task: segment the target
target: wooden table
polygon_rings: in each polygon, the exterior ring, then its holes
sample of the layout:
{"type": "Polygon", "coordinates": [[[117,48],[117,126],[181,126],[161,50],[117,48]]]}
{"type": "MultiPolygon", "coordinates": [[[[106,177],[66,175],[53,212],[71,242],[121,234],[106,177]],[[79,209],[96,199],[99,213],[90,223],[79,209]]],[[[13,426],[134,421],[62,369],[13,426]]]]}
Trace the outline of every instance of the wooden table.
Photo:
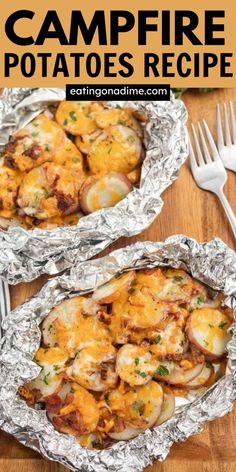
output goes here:
{"type": "MultiPolygon", "coordinates": [[[[235,249],[235,243],[228,222],[216,197],[197,188],[192,178],[187,162],[182,168],[178,179],[163,195],[164,207],[160,215],[148,230],[133,238],[123,238],[102,253],[105,254],[113,249],[118,248],[139,240],[150,240],[154,241],[163,240],[170,235],[181,233],[197,239],[202,242],[217,236],[221,238],[231,247],[235,249]]],[[[145,470],[149,472],[218,472],[236,472],[236,407],[233,412],[224,417],[206,425],[203,432],[183,443],[177,444],[172,448],[170,454],[164,463],[155,462],[153,466],[145,470]]],[[[41,458],[40,455],[22,446],[14,439],[4,433],[0,433],[0,472],[67,472],[64,467],[41,458]]],[[[215,131],[215,103],[231,100],[236,100],[236,89],[223,89],[204,94],[196,92],[186,93],[184,99],[189,112],[189,122],[195,122],[199,119],[206,118],[211,129],[215,131]]],[[[13,308],[38,290],[45,283],[46,277],[41,278],[29,284],[21,284],[11,289],[11,299],[13,308]]],[[[229,171],[225,192],[236,213],[236,176],[229,171]]]]}

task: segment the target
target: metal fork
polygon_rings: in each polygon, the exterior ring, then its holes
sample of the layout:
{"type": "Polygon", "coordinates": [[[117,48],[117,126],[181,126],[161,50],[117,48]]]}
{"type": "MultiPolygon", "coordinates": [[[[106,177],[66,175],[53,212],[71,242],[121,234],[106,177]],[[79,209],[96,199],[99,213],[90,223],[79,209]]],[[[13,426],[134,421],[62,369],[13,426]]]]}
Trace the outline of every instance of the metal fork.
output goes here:
{"type": "Polygon", "coordinates": [[[10,299],[9,288],[8,284],[4,281],[0,279],[0,340],[3,335],[3,332],[1,327],[4,319],[8,314],[10,311],[10,299]]]}
{"type": "Polygon", "coordinates": [[[231,134],[230,129],[226,104],[224,103],[223,107],[224,113],[224,132],[223,134],[221,115],[220,105],[218,103],[216,110],[216,117],[217,137],[217,141],[219,154],[223,162],[224,166],[228,169],[236,172],[236,125],[235,121],[233,104],[230,100],[229,105],[231,128],[232,133],[231,134]]]}
{"type": "Polygon", "coordinates": [[[203,120],[203,123],[211,154],[210,155],[200,123],[198,123],[199,133],[202,147],[202,151],[193,124],[192,127],[193,134],[197,157],[196,159],[190,139],[189,140],[190,144],[189,148],[191,169],[195,180],[198,186],[203,189],[211,191],[217,195],[223,207],[228,218],[235,237],[236,239],[236,218],[223,191],[224,186],[227,179],[227,174],[220,157],[213,138],[205,120],[203,120]]]}

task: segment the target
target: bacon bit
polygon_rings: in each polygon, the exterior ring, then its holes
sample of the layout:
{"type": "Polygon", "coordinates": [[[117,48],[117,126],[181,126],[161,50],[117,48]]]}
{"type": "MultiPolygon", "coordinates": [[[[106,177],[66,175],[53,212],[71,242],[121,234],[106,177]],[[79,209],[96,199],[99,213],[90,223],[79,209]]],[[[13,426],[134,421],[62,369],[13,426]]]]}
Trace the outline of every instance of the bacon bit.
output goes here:
{"type": "Polygon", "coordinates": [[[205,358],[203,354],[199,351],[197,349],[193,344],[190,344],[190,360],[193,364],[194,365],[201,363],[205,361],[205,358]]]}
{"type": "Polygon", "coordinates": [[[5,166],[10,168],[13,169],[17,169],[17,166],[12,155],[10,154],[6,154],[4,158],[4,164],[5,166]]]}
{"type": "Polygon", "coordinates": [[[46,405],[46,410],[50,413],[58,413],[61,407],[61,403],[62,403],[61,399],[58,394],[53,394],[43,398],[46,405]]]}
{"type": "Polygon", "coordinates": [[[111,316],[104,312],[105,311],[100,311],[98,314],[99,321],[103,322],[104,324],[109,325],[111,324],[111,316]]]}
{"type": "Polygon", "coordinates": [[[117,416],[114,422],[113,426],[110,431],[115,432],[122,432],[125,428],[125,423],[123,419],[118,417],[117,416]]]}
{"type": "Polygon", "coordinates": [[[0,210],[4,209],[3,208],[3,200],[4,199],[0,198],[0,210]]]}
{"type": "Polygon", "coordinates": [[[101,369],[101,379],[104,381],[108,380],[107,379],[107,369],[101,369]]]}
{"type": "Polygon", "coordinates": [[[188,360],[187,359],[185,360],[181,360],[180,362],[180,366],[186,369],[189,369],[193,368],[193,364],[188,360]]]}
{"type": "Polygon", "coordinates": [[[23,156],[24,155],[33,159],[33,160],[37,160],[41,155],[42,154],[42,150],[40,146],[37,144],[35,144],[28,149],[23,152],[23,156]]]}

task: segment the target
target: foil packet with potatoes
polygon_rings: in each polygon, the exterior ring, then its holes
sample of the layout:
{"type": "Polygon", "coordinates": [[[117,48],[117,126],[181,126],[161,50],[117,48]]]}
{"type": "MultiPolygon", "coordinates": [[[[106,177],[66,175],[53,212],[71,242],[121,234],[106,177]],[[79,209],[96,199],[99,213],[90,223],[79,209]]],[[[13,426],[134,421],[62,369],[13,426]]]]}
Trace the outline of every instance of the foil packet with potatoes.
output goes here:
{"type": "MultiPolygon", "coordinates": [[[[187,133],[185,128],[186,112],[184,104],[172,96],[170,102],[106,102],[106,108],[113,110],[117,107],[133,110],[134,114],[146,117],[147,121],[142,123],[142,142],[145,153],[145,157],[142,163],[139,183],[132,188],[129,179],[137,178],[134,175],[122,178],[118,175],[113,183],[116,189],[118,184],[126,196],[114,206],[96,211],[85,216],[80,215],[78,222],[68,220],[68,225],[47,229],[42,225],[33,229],[21,226],[13,218],[6,230],[1,222],[0,244],[2,255],[0,266],[0,275],[13,285],[21,281],[31,281],[43,273],[56,274],[76,263],[91,258],[121,236],[131,236],[139,233],[148,227],[161,210],[163,204],[160,195],[177,177],[178,172],[188,155],[187,133]]],[[[13,173],[16,165],[26,172],[27,185],[17,195],[17,202],[24,211],[27,207],[28,220],[32,219],[31,214],[35,214],[35,207],[42,192],[46,200],[48,211],[50,201],[54,206],[54,201],[47,186],[48,182],[53,180],[56,186],[55,191],[60,208],[73,207],[72,192],[62,199],[63,188],[52,165],[45,163],[39,167],[36,162],[40,150],[38,144],[28,149],[29,136],[25,136],[21,144],[23,154],[12,158],[12,148],[17,144],[13,141],[7,146],[10,136],[23,128],[30,128],[31,138],[37,140],[38,130],[47,124],[38,115],[45,113],[63,103],[65,96],[64,89],[6,89],[0,101],[0,145],[3,152],[6,145],[8,150],[7,162],[14,167],[8,171],[13,173]],[[40,191],[32,196],[29,190],[36,181],[40,181],[40,191]],[[36,167],[31,170],[27,167],[30,160],[36,167]],[[34,181],[28,178],[34,174],[34,181]]],[[[94,176],[91,176],[84,192],[84,196],[81,200],[81,206],[85,212],[90,211],[91,201],[97,203],[94,181],[94,176]],[[91,190],[91,179],[94,186],[94,191],[91,190]]],[[[68,126],[76,124],[74,111],[69,111],[70,122],[61,114],[58,118],[67,133],[73,132],[73,126],[68,126]]],[[[74,166],[80,167],[75,162],[75,158],[71,153],[76,151],[69,133],[65,142],[69,142],[71,158],[74,166]]],[[[132,146],[138,145],[136,129],[126,136],[132,146]]],[[[75,142],[84,149],[89,144],[76,138],[75,142]]],[[[62,139],[60,130],[55,129],[56,137],[62,139]]],[[[71,171],[62,170],[70,179],[71,171]]],[[[47,145],[44,150],[45,155],[50,150],[47,145]]],[[[115,143],[117,138],[115,133],[112,139],[115,143]]],[[[9,198],[13,199],[13,193],[11,189],[9,198]]],[[[35,215],[42,218],[42,212],[35,215]]],[[[17,132],[16,137],[23,139],[17,132]]],[[[99,135],[95,141],[102,139],[99,135]]],[[[15,182],[11,181],[10,188],[15,182]]],[[[104,126],[100,119],[100,126],[104,126]]],[[[134,126],[134,119],[130,126],[134,126]]],[[[125,126],[121,125],[123,132],[125,126]]]]}
{"type": "MultiPolygon", "coordinates": [[[[49,281],[39,293],[11,313],[3,323],[4,335],[1,347],[0,366],[0,427],[17,438],[20,442],[40,452],[43,456],[60,463],[75,471],[140,471],[155,459],[164,460],[174,442],[183,441],[188,437],[200,431],[205,422],[224,415],[232,409],[235,398],[235,324],[226,322],[228,316],[235,315],[236,303],[235,252],[229,249],[219,238],[202,244],[184,236],[179,235],[168,238],[164,243],[141,242],[116,251],[103,258],[78,264],[62,276],[49,281]],[[42,377],[40,355],[48,355],[61,347],[50,345],[55,334],[53,324],[64,303],[86,301],[85,311],[91,308],[91,299],[102,307],[111,302],[117,308],[111,315],[116,316],[119,303],[126,303],[126,292],[134,299],[137,288],[146,277],[158,277],[158,288],[163,281],[162,294],[171,298],[170,311],[174,300],[181,294],[177,319],[175,311],[171,312],[171,323],[181,319],[187,308],[191,323],[187,321],[186,330],[191,345],[198,346],[198,351],[194,350],[194,357],[204,354],[208,364],[218,365],[222,350],[222,338],[227,344],[227,363],[225,372],[215,378],[213,383],[204,383],[203,378],[208,367],[193,377],[191,366],[183,365],[188,378],[179,377],[176,382],[176,371],[166,372],[171,366],[170,359],[157,366],[153,380],[148,380],[145,365],[150,360],[134,357],[136,386],[126,377],[125,386],[129,382],[127,394],[129,398],[133,392],[153,384],[159,385],[158,395],[166,380],[171,387],[182,382],[182,389],[187,387],[188,395],[177,396],[175,410],[164,423],[154,425],[149,429],[142,429],[144,423],[136,425],[136,437],[122,440],[116,435],[115,441],[100,449],[89,449],[79,443],[78,431],[72,435],[75,419],[70,416],[70,430],[64,431],[51,415],[55,413],[55,397],[46,411],[40,407],[40,397],[38,405],[27,404],[21,388],[39,381],[47,390],[52,387],[48,367],[45,363],[42,377]],[[203,327],[208,339],[202,339],[193,323],[197,314],[204,312],[210,319],[203,327]],[[120,292],[114,301],[114,282],[120,292]],[[200,386],[205,385],[203,389],[195,389],[196,378],[200,386]],[[183,296],[191,293],[190,306],[188,295],[184,302],[183,296]],[[43,336],[44,348],[39,347],[43,336]]],[[[78,368],[82,355],[89,346],[83,346],[79,354],[66,368],[67,375],[77,376],[81,386],[85,380],[78,368]]],[[[152,334],[149,329],[149,337],[142,340],[142,347],[154,353],[165,345],[158,335],[152,340],[152,334]]],[[[129,330],[129,335],[136,336],[146,329],[147,318],[139,314],[133,320],[139,322],[139,328],[130,325],[128,316],[125,326],[129,330]]],[[[122,370],[121,354],[129,345],[119,338],[117,362],[120,379],[128,373],[122,370]]],[[[80,393],[73,386],[73,390],[67,393],[67,403],[61,416],[68,419],[68,414],[72,414],[70,401],[80,393]]],[[[99,379],[96,375],[89,381],[95,383],[87,388],[91,390],[102,383],[102,387],[95,392],[96,403],[101,403],[96,395],[100,394],[107,377],[102,375],[99,379]]],[[[85,312],[84,322],[89,323],[98,315],[106,327],[109,310],[105,313],[102,309],[91,317],[85,312]]],[[[189,350],[184,341],[180,344],[183,354],[189,350]]],[[[201,334],[203,318],[199,318],[197,326],[201,334]]],[[[60,366],[57,358],[54,374],[60,372],[60,366]]],[[[176,342],[176,361],[181,363],[176,342]]],[[[102,369],[111,368],[110,362],[105,362],[102,369]]],[[[156,409],[158,401],[153,390],[156,409]]],[[[131,342],[139,346],[137,338],[131,342]]],[[[99,423],[99,432],[105,433],[99,423]]],[[[73,348],[73,338],[69,348],[73,348]]],[[[197,366],[202,362],[197,358],[197,366]]],[[[164,332],[163,324],[160,329],[164,332]]]]}

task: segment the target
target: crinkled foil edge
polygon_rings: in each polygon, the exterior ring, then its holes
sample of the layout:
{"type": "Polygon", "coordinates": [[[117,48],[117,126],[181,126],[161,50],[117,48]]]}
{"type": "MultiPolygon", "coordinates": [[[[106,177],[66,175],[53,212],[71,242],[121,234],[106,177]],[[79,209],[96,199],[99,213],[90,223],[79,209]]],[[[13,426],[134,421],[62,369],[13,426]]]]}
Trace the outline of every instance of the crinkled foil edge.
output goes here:
{"type": "Polygon", "coordinates": [[[126,442],[118,442],[108,449],[103,451],[87,450],[81,447],[73,437],[58,433],[47,419],[44,411],[37,411],[29,407],[17,394],[18,387],[38,375],[39,368],[32,360],[40,342],[39,324],[51,308],[67,297],[87,293],[108,280],[117,273],[132,268],[154,267],[158,265],[164,266],[181,267],[187,270],[195,277],[213,288],[224,292],[226,305],[233,308],[235,317],[236,311],[236,253],[228,247],[218,238],[206,243],[201,243],[182,235],[169,237],[165,242],[156,243],[148,242],[140,242],[113,252],[107,256],[96,260],[86,261],[66,272],[63,276],[50,280],[38,294],[13,311],[6,319],[3,326],[5,333],[1,346],[0,357],[0,427],[17,438],[21,443],[38,451],[46,458],[59,462],[75,472],[137,472],[152,463],[153,459],[164,460],[173,443],[186,440],[190,436],[201,431],[205,422],[222,416],[231,410],[236,396],[236,324],[232,326],[233,336],[227,347],[228,353],[228,363],[227,374],[199,398],[181,408],[168,422],[152,430],[148,430],[134,439],[126,442]]]}
{"type": "MultiPolygon", "coordinates": [[[[10,227],[7,232],[0,231],[0,248],[1,252],[0,269],[0,276],[12,284],[24,281],[31,281],[43,273],[56,274],[77,263],[91,258],[122,236],[132,236],[141,232],[149,226],[162,209],[163,203],[161,196],[162,192],[177,178],[180,168],[186,160],[188,153],[188,140],[185,126],[187,115],[185,106],[181,100],[177,100],[171,94],[171,100],[162,102],[123,102],[124,105],[131,106],[137,111],[146,113],[150,119],[149,123],[145,126],[145,137],[146,157],[142,167],[142,173],[140,187],[135,189],[123,200],[114,207],[101,210],[84,217],[79,221],[77,226],[60,228],[49,231],[38,229],[28,231],[20,227],[10,227]]],[[[0,100],[0,149],[7,142],[10,134],[31,120],[49,104],[64,99],[64,89],[45,89],[6,89],[0,100]]],[[[117,102],[108,102],[109,107],[115,106],[117,102]]]]}

